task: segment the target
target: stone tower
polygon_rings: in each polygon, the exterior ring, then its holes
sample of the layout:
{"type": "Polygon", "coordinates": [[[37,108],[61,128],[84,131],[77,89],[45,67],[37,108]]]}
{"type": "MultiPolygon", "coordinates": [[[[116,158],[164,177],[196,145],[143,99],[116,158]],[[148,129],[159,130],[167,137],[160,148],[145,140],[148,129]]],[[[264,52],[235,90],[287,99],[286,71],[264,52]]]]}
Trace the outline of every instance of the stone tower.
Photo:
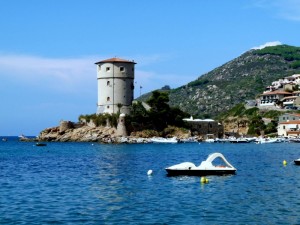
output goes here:
{"type": "Polygon", "coordinates": [[[134,61],[130,61],[118,58],[112,58],[97,62],[96,61],[97,69],[98,93],[97,114],[109,113],[110,114],[118,112],[128,114],[130,113],[130,107],[132,103],[134,96],[134,67],[136,63],[134,61]]]}
{"type": "Polygon", "coordinates": [[[117,129],[116,134],[118,136],[127,136],[127,132],[125,122],[125,114],[120,114],[118,121],[117,129]]]}

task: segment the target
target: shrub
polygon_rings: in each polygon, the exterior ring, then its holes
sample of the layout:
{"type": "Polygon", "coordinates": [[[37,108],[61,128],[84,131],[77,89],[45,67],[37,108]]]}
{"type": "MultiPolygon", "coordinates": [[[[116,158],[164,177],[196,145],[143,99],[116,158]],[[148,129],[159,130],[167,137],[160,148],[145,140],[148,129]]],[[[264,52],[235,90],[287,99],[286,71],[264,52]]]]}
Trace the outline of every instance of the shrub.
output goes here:
{"type": "Polygon", "coordinates": [[[290,67],[291,65],[291,68],[296,69],[300,67],[300,61],[296,61],[292,63],[291,63],[290,67]]]}
{"type": "Polygon", "coordinates": [[[117,114],[88,114],[86,115],[80,115],[79,117],[79,121],[82,121],[80,120],[85,119],[87,123],[91,121],[93,121],[96,126],[103,126],[107,125],[107,121],[109,121],[110,125],[114,127],[117,127],[117,123],[119,115],[117,114]]]}

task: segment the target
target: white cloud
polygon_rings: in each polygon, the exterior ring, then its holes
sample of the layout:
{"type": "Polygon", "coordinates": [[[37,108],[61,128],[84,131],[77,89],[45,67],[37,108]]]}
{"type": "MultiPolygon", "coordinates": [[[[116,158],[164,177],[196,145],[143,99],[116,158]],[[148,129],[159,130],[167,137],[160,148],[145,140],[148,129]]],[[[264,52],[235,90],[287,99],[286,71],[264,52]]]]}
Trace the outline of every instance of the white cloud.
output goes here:
{"type": "MultiPolygon", "coordinates": [[[[96,66],[93,64],[101,59],[110,58],[108,57],[90,56],[79,58],[50,58],[27,55],[0,54],[0,79],[10,79],[16,82],[21,82],[28,87],[33,86],[42,86],[46,89],[62,92],[93,91],[97,88],[96,73],[96,66]]],[[[158,74],[147,69],[137,69],[135,74],[136,94],[137,96],[141,85],[144,93],[163,87],[165,85],[170,85],[172,88],[184,84],[183,78],[172,74],[158,74]]],[[[151,55],[149,56],[139,56],[135,57],[139,67],[154,65],[159,63],[168,59],[168,56],[151,55]]],[[[131,59],[131,57],[123,57],[126,58],[131,59]]],[[[184,76],[185,80],[188,77],[184,76]]]]}
{"type": "Polygon", "coordinates": [[[91,81],[96,81],[96,67],[92,64],[96,61],[96,57],[72,58],[66,59],[48,58],[24,55],[6,55],[2,54],[0,57],[0,79],[14,79],[16,83],[19,81],[27,85],[44,85],[45,88],[56,89],[67,91],[74,91],[81,85],[91,85],[91,81]]]}
{"type": "Polygon", "coordinates": [[[252,49],[256,49],[254,50],[261,49],[262,49],[266,47],[273,46],[281,45],[283,44],[279,41],[275,41],[273,42],[268,42],[262,45],[256,47],[250,48],[252,49]]]}

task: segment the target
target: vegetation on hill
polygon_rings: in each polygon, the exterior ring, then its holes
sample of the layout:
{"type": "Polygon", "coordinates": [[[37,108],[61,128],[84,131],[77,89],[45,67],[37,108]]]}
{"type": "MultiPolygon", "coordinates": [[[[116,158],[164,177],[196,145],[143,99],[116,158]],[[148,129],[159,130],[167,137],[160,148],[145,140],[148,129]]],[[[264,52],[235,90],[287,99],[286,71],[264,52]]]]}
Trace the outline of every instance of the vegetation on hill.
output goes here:
{"type": "MultiPolygon", "coordinates": [[[[142,95],[137,98],[138,101],[147,102],[152,95],[153,91],[150,92],[146,93],[142,95]]],[[[156,90],[154,90],[154,91],[163,92],[167,93],[169,96],[170,91],[172,90],[169,85],[166,85],[161,88],[156,90]]]]}
{"type": "Polygon", "coordinates": [[[283,57],[285,60],[293,62],[290,65],[291,68],[296,69],[300,67],[300,48],[286,45],[278,45],[280,46],[266,47],[264,48],[255,52],[255,54],[262,55],[277,55],[283,57]]]}
{"type": "Polygon", "coordinates": [[[267,134],[271,134],[277,132],[277,126],[278,116],[279,116],[284,113],[279,111],[273,110],[260,110],[256,107],[246,109],[243,103],[239,103],[241,104],[238,104],[228,111],[224,113],[220,114],[218,118],[224,122],[222,123],[227,123],[229,122],[229,118],[235,118],[236,121],[243,121],[248,127],[248,135],[260,135],[263,133],[267,135],[267,134]],[[265,126],[264,119],[265,119],[269,119],[271,121],[266,125],[265,126]]]}
{"type": "MultiPolygon", "coordinates": [[[[178,107],[183,111],[187,112],[197,118],[206,118],[208,117],[215,118],[220,114],[229,110],[237,104],[242,103],[246,100],[253,99],[264,91],[266,86],[270,85],[274,81],[293,74],[300,73],[300,48],[286,45],[278,45],[280,46],[267,47],[260,50],[251,50],[215,69],[201,76],[197,79],[187,84],[175,89],[169,90],[170,106],[174,107],[178,107]]],[[[142,98],[144,102],[151,96],[146,94],[142,98]]]]}

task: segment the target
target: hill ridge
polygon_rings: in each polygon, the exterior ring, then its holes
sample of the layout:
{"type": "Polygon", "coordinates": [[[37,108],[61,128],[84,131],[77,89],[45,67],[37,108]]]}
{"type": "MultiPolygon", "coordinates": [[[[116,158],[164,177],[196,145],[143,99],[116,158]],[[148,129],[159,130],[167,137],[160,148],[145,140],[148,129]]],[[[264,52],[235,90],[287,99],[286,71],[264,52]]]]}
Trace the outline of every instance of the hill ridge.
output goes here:
{"type": "Polygon", "coordinates": [[[299,73],[300,69],[300,48],[287,45],[279,45],[257,50],[252,49],[216,68],[211,71],[200,76],[195,80],[178,88],[170,90],[170,106],[177,106],[181,109],[195,116],[204,118],[209,117],[215,118],[221,113],[230,109],[235,105],[250,99],[254,99],[258,94],[262,93],[266,86],[270,85],[272,81],[276,80],[280,78],[294,74],[299,73]]]}

